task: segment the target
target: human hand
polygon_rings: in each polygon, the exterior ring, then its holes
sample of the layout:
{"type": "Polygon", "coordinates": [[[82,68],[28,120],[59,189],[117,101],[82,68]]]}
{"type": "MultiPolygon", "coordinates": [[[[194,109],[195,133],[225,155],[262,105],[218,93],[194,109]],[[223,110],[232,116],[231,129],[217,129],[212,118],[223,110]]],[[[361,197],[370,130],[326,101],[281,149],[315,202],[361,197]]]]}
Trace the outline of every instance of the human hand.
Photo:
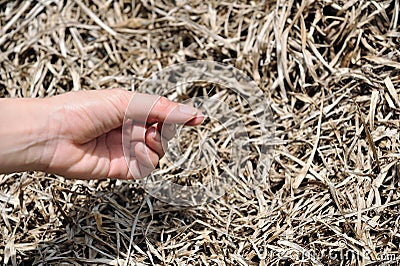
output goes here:
{"type": "Polygon", "coordinates": [[[191,125],[199,125],[203,119],[202,113],[195,108],[172,102],[162,97],[136,93],[133,104],[129,104],[134,93],[122,90],[116,89],[113,90],[85,91],[68,93],[41,100],[41,107],[46,106],[47,114],[47,123],[40,123],[45,125],[44,132],[38,137],[39,143],[32,145],[32,149],[27,151],[38,159],[24,159],[30,162],[31,168],[57,174],[69,178],[94,179],[112,178],[131,179],[144,177],[150,173],[164,154],[162,140],[167,141],[175,135],[174,128],[175,123],[191,125]],[[129,145],[132,156],[129,167],[125,159],[122,141],[122,126],[126,112],[134,121],[130,125],[132,140],[129,145]]]}

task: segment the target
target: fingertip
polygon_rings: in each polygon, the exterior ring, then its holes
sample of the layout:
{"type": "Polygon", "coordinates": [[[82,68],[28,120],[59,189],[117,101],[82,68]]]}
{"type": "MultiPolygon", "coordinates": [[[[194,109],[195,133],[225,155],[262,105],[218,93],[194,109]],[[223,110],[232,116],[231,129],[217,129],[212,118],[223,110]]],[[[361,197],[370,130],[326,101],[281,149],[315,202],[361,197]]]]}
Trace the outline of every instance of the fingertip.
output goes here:
{"type": "Polygon", "coordinates": [[[140,179],[141,177],[140,169],[139,168],[139,164],[137,160],[136,159],[132,159],[129,163],[129,170],[128,179],[132,180],[136,179],[140,179]]]}
{"type": "Polygon", "coordinates": [[[204,115],[202,111],[198,109],[198,110],[196,114],[196,118],[201,117],[204,119],[204,115]]]}
{"type": "MultiPolygon", "coordinates": [[[[159,142],[161,141],[161,137],[159,133],[155,127],[152,127],[148,129],[148,136],[154,140],[155,142],[159,142]]],[[[146,143],[148,140],[149,139],[146,139],[146,143]]]]}
{"type": "Polygon", "coordinates": [[[151,174],[152,172],[155,168],[153,167],[149,167],[144,164],[140,163],[139,162],[139,167],[142,179],[143,178],[144,178],[151,174]]]}
{"type": "Polygon", "coordinates": [[[170,102],[170,106],[169,104],[170,109],[165,116],[164,120],[161,122],[164,122],[168,124],[185,124],[189,121],[195,118],[198,114],[199,110],[190,105],[178,103],[170,102]]]}
{"type": "Polygon", "coordinates": [[[159,131],[158,132],[154,126],[150,127],[152,128],[149,128],[146,138],[146,142],[145,142],[148,147],[158,154],[159,158],[163,157],[164,155],[164,146],[167,147],[167,143],[162,138],[159,131]]]}
{"type": "Polygon", "coordinates": [[[136,158],[141,164],[145,165],[150,168],[153,167],[153,170],[158,163],[159,159],[159,155],[146,146],[147,145],[141,142],[140,142],[136,145],[135,150],[135,154],[136,158]]]}
{"type": "Polygon", "coordinates": [[[196,126],[201,124],[204,121],[205,117],[203,113],[199,110],[198,111],[195,117],[186,123],[186,125],[192,126],[196,126]]]}

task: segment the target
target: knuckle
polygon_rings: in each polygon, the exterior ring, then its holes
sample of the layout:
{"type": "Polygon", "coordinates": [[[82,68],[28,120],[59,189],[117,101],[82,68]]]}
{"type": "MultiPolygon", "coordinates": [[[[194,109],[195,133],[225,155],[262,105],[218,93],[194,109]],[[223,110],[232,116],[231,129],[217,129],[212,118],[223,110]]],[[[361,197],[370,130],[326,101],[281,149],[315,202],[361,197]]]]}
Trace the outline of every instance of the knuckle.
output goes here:
{"type": "Polygon", "coordinates": [[[160,96],[157,101],[157,105],[161,107],[163,107],[168,106],[170,102],[166,97],[162,96],[160,96]]]}

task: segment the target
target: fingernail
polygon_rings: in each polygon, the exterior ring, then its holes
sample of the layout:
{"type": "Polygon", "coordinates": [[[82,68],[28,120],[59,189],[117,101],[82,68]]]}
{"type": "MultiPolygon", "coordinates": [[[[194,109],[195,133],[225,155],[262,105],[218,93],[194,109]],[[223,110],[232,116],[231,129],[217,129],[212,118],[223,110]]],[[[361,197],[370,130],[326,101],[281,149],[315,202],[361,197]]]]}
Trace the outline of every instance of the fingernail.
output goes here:
{"type": "Polygon", "coordinates": [[[161,139],[159,133],[158,135],[156,131],[153,127],[152,129],[151,136],[156,142],[160,142],[161,139]]]}
{"type": "Polygon", "coordinates": [[[199,113],[197,114],[195,119],[197,123],[202,124],[200,123],[204,122],[205,117],[203,113],[202,115],[201,111],[199,115],[199,113]]]}
{"type": "Polygon", "coordinates": [[[195,108],[188,105],[182,104],[180,104],[179,107],[179,111],[184,114],[189,115],[196,115],[198,110],[195,108]]]}
{"type": "Polygon", "coordinates": [[[198,110],[196,116],[198,118],[204,118],[204,115],[201,110],[198,110]]]}

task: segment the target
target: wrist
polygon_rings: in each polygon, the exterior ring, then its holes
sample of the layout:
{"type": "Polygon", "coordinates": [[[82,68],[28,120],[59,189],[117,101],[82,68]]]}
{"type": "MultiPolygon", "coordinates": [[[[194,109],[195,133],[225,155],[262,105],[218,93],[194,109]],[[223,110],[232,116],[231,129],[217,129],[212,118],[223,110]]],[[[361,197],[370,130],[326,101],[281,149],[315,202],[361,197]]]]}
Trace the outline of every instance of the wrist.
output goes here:
{"type": "Polygon", "coordinates": [[[0,128],[0,172],[5,173],[33,170],[46,170],[46,159],[44,158],[48,152],[51,140],[48,128],[49,123],[48,118],[51,112],[50,107],[46,99],[18,98],[20,99],[1,99],[0,104],[0,124],[2,125],[0,128]]]}

